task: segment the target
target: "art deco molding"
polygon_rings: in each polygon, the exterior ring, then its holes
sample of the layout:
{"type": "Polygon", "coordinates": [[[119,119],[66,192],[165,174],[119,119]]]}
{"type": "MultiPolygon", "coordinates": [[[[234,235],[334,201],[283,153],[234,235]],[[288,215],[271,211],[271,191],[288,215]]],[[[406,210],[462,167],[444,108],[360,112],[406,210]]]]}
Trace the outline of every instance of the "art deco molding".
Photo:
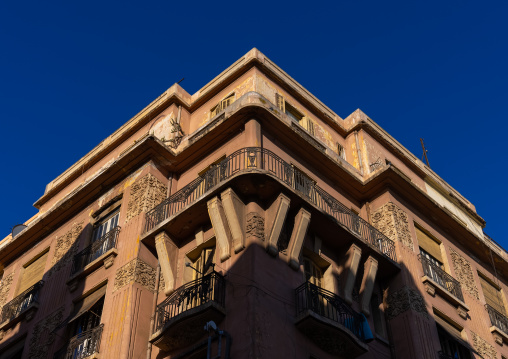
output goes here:
{"type": "Polygon", "coordinates": [[[82,231],[83,227],[83,221],[72,225],[71,229],[65,234],[61,236],[56,239],[55,252],[51,262],[51,268],[47,273],[47,277],[50,278],[54,274],[72,262],[73,258],[77,251],[79,244],[77,240],[82,231]]]}
{"type": "Polygon", "coordinates": [[[254,237],[260,240],[265,241],[265,221],[263,217],[256,212],[249,212],[246,217],[246,237],[254,237]]]}
{"type": "Polygon", "coordinates": [[[479,300],[479,295],[477,287],[474,279],[473,272],[470,262],[463,257],[458,253],[450,247],[450,256],[451,256],[455,274],[455,278],[461,283],[462,288],[472,296],[478,300],[479,300]]]}
{"type": "Polygon", "coordinates": [[[167,186],[165,185],[154,176],[149,173],[133,183],[130,189],[130,194],[129,201],[127,205],[127,215],[126,217],[127,221],[143,212],[146,212],[152,209],[166,198],[167,194],[167,186]]]}
{"type": "Polygon", "coordinates": [[[2,280],[0,284],[0,313],[2,309],[2,307],[7,301],[8,296],[13,279],[14,275],[14,273],[10,273],[9,275],[5,276],[2,280]]]}
{"type": "Polygon", "coordinates": [[[140,259],[136,258],[119,268],[116,272],[114,282],[114,292],[120,289],[129,284],[133,283],[137,283],[141,285],[152,292],[156,291],[155,290],[155,278],[156,270],[152,267],[140,259]]]}
{"type": "Polygon", "coordinates": [[[401,314],[409,310],[422,314],[428,318],[428,313],[426,305],[423,296],[416,290],[407,286],[405,286],[390,294],[387,299],[387,306],[386,311],[388,319],[390,320],[395,318],[401,314]]]}
{"type": "Polygon", "coordinates": [[[473,346],[478,356],[484,359],[497,359],[497,352],[494,347],[485,340],[475,333],[476,332],[471,331],[472,340],[473,346]]]}
{"type": "Polygon", "coordinates": [[[406,213],[392,202],[388,202],[377,210],[372,213],[371,217],[372,221],[372,225],[384,234],[389,238],[396,242],[399,241],[406,247],[413,250],[413,240],[411,236],[409,228],[408,217],[406,213]]]}
{"type": "Polygon", "coordinates": [[[57,335],[53,332],[62,321],[63,317],[64,307],[62,306],[54,312],[38,322],[34,327],[29,343],[29,353],[28,357],[32,359],[46,359],[48,352],[52,346],[56,336],[57,335]]]}

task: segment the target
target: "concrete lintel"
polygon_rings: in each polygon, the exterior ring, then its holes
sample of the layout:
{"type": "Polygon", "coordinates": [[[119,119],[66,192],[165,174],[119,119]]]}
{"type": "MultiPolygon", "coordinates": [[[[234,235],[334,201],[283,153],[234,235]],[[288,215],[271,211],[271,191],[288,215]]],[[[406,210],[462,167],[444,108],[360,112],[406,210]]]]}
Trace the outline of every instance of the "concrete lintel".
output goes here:
{"type": "Polygon", "coordinates": [[[231,257],[230,250],[230,245],[231,241],[229,229],[227,222],[226,216],[221,202],[217,196],[207,202],[208,211],[209,215],[215,234],[219,255],[220,260],[224,261],[231,257]]]}
{"type": "Polygon", "coordinates": [[[279,239],[290,204],[290,199],[283,194],[279,194],[277,198],[266,212],[266,220],[265,224],[266,238],[268,238],[266,245],[266,249],[269,254],[273,256],[276,256],[278,252],[278,248],[277,243],[279,239]]]}
{"type": "Polygon", "coordinates": [[[161,271],[163,275],[165,284],[165,289],[164,291],[167,296],[173,292],[175,288],[178,259],[178,248],[165,231],[163,231],[156,235],[155,240],[156,249],[159,261],[161,267],[161,271]]]}
{"type": "Polygon", "coordinates": [[[300,267],[299,259],[301,250],[303,245],[306,233],[310,222],[311,214],[306,209],[301,208],[295,218],[295,222],[292,234],[290,239],[288,248],[289,260],[289,264],[294,270],[298,270],[300,267]]]}
{"type": "Polygon", "coordinates": [[[344,299],[348,304],[352,304],[353,299],[352,294],[361,257],[361,248],[354,244],[352,244],[346,254],[346,259],[344,271],[345,272],[344,291],[344,299]]]}
{"type": "Polygon", "coordinates": [[[232,189],[229,188],[221,193],[221,198],[225,212],[226,217],[228,222],[232,237],[232,242],[235,253],[242,251],[245,247],[245,237],[241,222],[243,222],[245,209],[245,205],[232,189]]]}
{"type": "Polygon", "coordinates": [[[378,267],[378,261],[370,255],[365,263],[364,272],[360,289],[361,301],[361,309],[364,314],[370,315],[370,302],[373,290],[378,267]]]}

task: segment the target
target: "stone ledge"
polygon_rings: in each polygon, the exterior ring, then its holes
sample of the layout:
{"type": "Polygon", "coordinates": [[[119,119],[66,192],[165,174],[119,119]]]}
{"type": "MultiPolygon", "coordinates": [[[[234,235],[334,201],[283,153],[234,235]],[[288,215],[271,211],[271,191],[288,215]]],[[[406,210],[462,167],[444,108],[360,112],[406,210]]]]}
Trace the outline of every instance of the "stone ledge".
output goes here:
{"type": "Polygon", "coordinates": [[[467,313],[470,309],[464,302],[452,294],[446,289],[429,277],[425,275],[422,277],[422,281],[428,294],[434,297],[436,292],[443,298],[449,302],[453,305],[457,307],[457,312],[461,318],[466,319],[467,317],[467,313]]]}
{"type": "Polygon", "coordinates": [[[493,335],[496,343],[500,345],[501,347],[503,344],[504,343],[508,343],[508,334],[502,331],[499,327],[495,326],[491,326],[489,329],[490,331],[493,335]]]}

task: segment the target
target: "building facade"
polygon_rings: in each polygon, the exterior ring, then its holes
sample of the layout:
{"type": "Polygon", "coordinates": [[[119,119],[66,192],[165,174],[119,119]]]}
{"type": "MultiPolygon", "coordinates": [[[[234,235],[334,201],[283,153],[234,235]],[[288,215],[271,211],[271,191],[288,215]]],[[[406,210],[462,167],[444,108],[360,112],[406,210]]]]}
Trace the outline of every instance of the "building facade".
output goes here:
{"type": "Polygon", "coordinates": [[[282,358],[468,358],[508,359],[508,326],[506,299],[508,272],[508,253],[482,232],[486,222],[475,212],[475,207],[359,109],[343,120],[257,50],[253,49],[192,96],[176,83],[46,187],[44,195],[34,203],[40,212],[0,242],[1,286],[0,359],[51,358],[282,358]]]}

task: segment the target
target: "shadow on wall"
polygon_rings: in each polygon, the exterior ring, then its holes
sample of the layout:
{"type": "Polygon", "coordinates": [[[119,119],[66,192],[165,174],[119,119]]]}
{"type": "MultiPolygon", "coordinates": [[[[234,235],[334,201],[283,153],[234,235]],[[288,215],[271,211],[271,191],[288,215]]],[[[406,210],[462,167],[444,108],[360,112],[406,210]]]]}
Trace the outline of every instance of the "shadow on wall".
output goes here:
{"type": "MultiPolygon", "coordinates": [[[[0,353],[8,353],[6,358],[33,358],[37,359],[48,358],[83,358],[92,354],[100,343],[100,333],[92,333],[94,327],[100,327],[100,312],[102,308],[104,292],[97,294],[98,298],[83,298],[84,282],[79,280],[83,268],[79,266],[80,257],[88,252],[88,260],[97,260],[99,252],[105,247],[98,248],[94,245],[94,250],[99,251],[90,255],[91,248],[84,248],[91,240],[93,229],[91,223],[83,225],[84,221],[78,222],[69,221],[72,225],[65,233],[52,240],[50,245],[37,254],[24,265],[16,283],[11,283],[9,293],[16,292],[14,297],[2,307],[2,324],[0,338],[7,338],[0,346],[0,353]],[[90,314],[90,310],[94,305],[99,312],[98,318],[90,314]],[[52,261],[50,268],[42,274],[48,260],[52,261]],[[21,293],[20,286],[30,286],[21,293]],[[67,351],[69,343],[74,347],[67,351]],[[69,280],[76,277],[75,281],[69,280]]],[[[31,251],[41,245],[41,242],[35,245],[31,251]]]]}

